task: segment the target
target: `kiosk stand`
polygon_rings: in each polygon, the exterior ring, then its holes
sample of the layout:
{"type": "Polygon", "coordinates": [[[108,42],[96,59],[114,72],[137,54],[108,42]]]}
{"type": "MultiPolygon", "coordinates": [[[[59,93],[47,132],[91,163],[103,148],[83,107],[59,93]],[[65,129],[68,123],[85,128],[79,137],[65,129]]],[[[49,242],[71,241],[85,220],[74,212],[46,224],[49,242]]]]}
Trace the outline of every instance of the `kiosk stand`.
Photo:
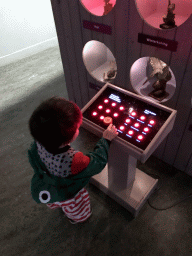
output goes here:
{"type": "Polygon", "coordinates": [[[111,143],[108,156],[108,162],[104,169],[98,174],[91,178],[90,182],[96,186],[114,200],[124,207],[136,217],[140,210],[157,186],[158,180],[153,178],[136,168],[137,164],[137,159],[143,163],[148,159],[158,146],[162,142],[172,129],[175,121],[177,111],[154,102],[109,83],[106,83],[103,87],[82,109],[83,117],[82,127],[100,137],[102,136],[104,131],[108,126],[103,120],[109,117],[118,130],[119,134],[111,143]]]}

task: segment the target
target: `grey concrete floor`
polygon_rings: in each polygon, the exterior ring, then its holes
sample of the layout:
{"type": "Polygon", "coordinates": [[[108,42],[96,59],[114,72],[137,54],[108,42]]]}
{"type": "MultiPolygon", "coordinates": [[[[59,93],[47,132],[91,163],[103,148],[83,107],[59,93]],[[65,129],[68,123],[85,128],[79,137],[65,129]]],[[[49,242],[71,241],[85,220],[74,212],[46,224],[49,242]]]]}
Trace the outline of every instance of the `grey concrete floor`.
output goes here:
{"type": "MultiPolygon", "coordinates": [[[[158,186],[163,185],[150,198],[150,204],[146,203],[140,212],[137,218],[133,218],[129,212],[91,184],[86,185],[89,192],[93,214],[89,220],[83,224],[73,225],[69,222],[60,209],[51,210],[45,205],[36,204],[33,200],[30,193],[30,182],[33,175],[33,171],[28,161],[27,151],[32,141],[28,128],[28,121],[33,111],[39,104],[43,100],[54,95],[62,96],[68,99],[60,55],[58,47],[54,47],[40,53],[0,68],[1,83],[0,90],[1,99],[0,128],[0,169],[1,174],[0,185],[0,210],[1,216],[0,221],[1,225],[0,240],[0,256],[34,256],[38,255],[53,256],[106,256],[111,255],[140,256],[159,256],[172,255],[187,256],[192,255],[192,201],[190,197],[171,208],[170,206],[192,193],[192,177],[173,168],[152,156],[144,164],[138,163],[138,168],[151,175],[155,174],[159,176],[161,180],[158,186]],[[166,210],[155,210],[150,205],[160,208],[170,208],[166,210]]],[[[80,133],[78,137],[71,145],[85,154],[92,150],[99,138],[80,127],[80,133]]]]}

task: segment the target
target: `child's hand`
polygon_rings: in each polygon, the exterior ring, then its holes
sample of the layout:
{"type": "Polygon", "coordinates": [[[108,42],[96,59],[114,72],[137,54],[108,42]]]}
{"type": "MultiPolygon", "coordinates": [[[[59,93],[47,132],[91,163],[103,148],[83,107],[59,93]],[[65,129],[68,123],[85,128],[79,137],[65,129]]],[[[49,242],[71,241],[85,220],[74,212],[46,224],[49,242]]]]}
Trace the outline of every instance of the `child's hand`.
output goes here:
{"type": "Polygon", "coordinates": [[[116,128],[115,125],[111,124],[110,124],[107,129],[103,132],[103,137],[106,139],[110,140],[110,141],[116,137],[119,133],[118,133],[116,128]]]}

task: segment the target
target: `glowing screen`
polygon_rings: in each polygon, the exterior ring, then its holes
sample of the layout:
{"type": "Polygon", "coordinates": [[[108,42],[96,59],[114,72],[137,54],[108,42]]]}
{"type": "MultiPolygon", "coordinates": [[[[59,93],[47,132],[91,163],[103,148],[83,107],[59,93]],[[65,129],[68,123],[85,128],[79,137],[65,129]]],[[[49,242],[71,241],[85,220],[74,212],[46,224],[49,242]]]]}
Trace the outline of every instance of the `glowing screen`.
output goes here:
{"type": "Polygon", "coordinates": [[[102,93],[87,109],[83,114],[84,117],[89,120],[105,129],[109,126],[104,121],[105,118],[108,117],[112,118],[112,122],[116,127],[119,133],[118,136],[141,149],[145,150],[154,137],[170,115],[170,113],[157,107],[150,105],[150,102],[148,103],[125,94],[114,89],[109,87],[107,87],[102,93]]]}

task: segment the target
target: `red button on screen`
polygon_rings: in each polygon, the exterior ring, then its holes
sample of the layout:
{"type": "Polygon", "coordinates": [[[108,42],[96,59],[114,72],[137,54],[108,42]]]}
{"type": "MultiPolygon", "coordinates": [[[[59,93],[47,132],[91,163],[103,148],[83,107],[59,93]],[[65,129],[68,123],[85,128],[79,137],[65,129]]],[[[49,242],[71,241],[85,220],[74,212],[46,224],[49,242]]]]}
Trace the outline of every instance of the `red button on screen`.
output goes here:
{"type": "Polygon", "coordinates": [[[131,130],[127,133],[130,135],[133,135],[134,132],[131,130]]]}
{"type": "Polygon", "coordinates": [[[145,127],[147,128],[144,128],[144,130],[145,132],[149,132],[149,128],[145,127]]]}
{"type": "Polygon", "coordinates": [[[93,112],[93,114],[91,115],[96,116],[97,114],[97,112],[93,112]]]}
{"type": "Polygon", "coordinates": [[[140,118],[141,120],[145,120],[146,119],[145,116],[141,116],[140,118]]]}
{"type": "Polygon", "coordinates": [[[106,125],[107,125],[111,124],[113,120],[111,119],[113,118],[106,116],[108,117],[103,118],[105,119],[103,120],[106,125]]]}
{"type": "Polygon", "coordinates": [[[141,136],[140,134],[138,137],[139,140],[142,140],[143,138],[142,134],[141,136]]]}
{"type": "Polygon", "coordinates": [[[136,116],[136,112],[132,112],[131,114],[132,116],[136,116]]]}
{"type": "Polygon", "coordinates": [[[126,123],[130,123],[131,121],[131,119],[126,119],[126,123]]]}
{"type": "Polygon", "coordinates": [[[135,123],[134,126],[138,128],[140,126],[139,123],[135,123]]]}
{"type": "Polygon", "coordinates": [[[156,123],[155,122],[154,120],[150,120],[150,122],[148,122],[152,125],[156,123]]]}

